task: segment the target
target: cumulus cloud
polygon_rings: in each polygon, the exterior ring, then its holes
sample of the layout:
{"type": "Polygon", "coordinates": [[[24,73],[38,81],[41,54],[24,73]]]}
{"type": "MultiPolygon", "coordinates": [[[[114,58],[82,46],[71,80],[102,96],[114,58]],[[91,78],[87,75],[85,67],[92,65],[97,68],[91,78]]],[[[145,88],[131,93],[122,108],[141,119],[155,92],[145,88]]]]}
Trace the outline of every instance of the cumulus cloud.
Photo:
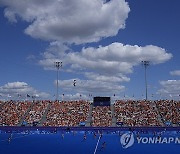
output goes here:
{"type": "Polygon", "coordinates": [[[166,81],[160,81],[160,85],[163,87],[159,90],[158,89],[158,93],[162,95],[167,98],[169,98],[173,97],[174,98],[172,99],[177,98],[179,99],[180,93],[180,80],[168,80],[166,81]]]}
{"type": "Polygon", "coordinates": [[[125,87],[117,84],[111,83],[113,82],[108,82],[92,80],[86,80],[76,79],[76,85],[74,88],[73,83],[73,79],[68,79],[70,80],[60,80],[59,82],[59,86],[64,90],[62,91],[69,92],[77,92],[83,94],[107,94],[107,93],[111,94],[115,93],[119,93],[125,90],[125,87]]]}
{"type": "Polygon", "coordinates": [[[86,100],[90,100],[91,99],[88,95],[77,93],[75,94],[66,94],[62,95],[62,100],[67,100],[65,101],[70,100],[81,100],[79,99],[86,100]]]}
{"type": "Polygon", "coordinates": [[[119,30],[125,28],[125,22],[128,16],[130,9],[127,2],[124,0],[112,0],[108,1],[102,0],[88,0],[90,1],[82,0],[27,0],[0,0],[0,5],[7,7],[4,12],[5,16],[12,22],[17,22],[18,17],[25,21],[29,22],[31,24],[25,29],[25,33],[35,38],[39,38],[45,40],[49,40],[51,41],[58,40],[62,42],[81,44],[81,43],[94,42],[98,41],[102,38],[118,35],[117,34],[119,30]]]}
{"type": "Polygon", "coordinates": [[[0,87],[0,93],[2,97],[10,97],[17,98],[18,96],[18,95],[24,98],[27,94],[31,96],[34,96],[45,99],[49,97],[49,94],[44,92],[40,92],[27,84],[28,83],[22,82],[10,82],[12,83],[8,83],[0,87]]]}
{"type": "MultiPolygon", "coordinates": [[[[158,64],[163,63],[172,58],[172,54],[168,53],[165,49],[157,46],[149,45],[143,47],[136,45],[126,45],[116,42],[106,46],[92,47],[83,48],[80,52],[74,51],[70,48],[72,44],[80,44],[92,42],[96,42],[104,38],[117,35],[120,29],[124,29],[126,20],[130,11],[128,3],[123,0],[64,0],[0,0],[0,5],[4,7],[4,15],[12,22],[16,22],[20,19],[27,22],[29,25],[25,28],[25,33],[33,37],[51,42],[49,47],[42,55],[43,58],[38,62],[45,70],[54,70],[54,61],[63,61],[63,71],[80,73],[84,75],[85,79],[77,79],[77,87],[72,87],[72,80],[66,80],[60,81],[60,86],[62,86],[65,91],[70,91],[76,88],[76,91],[80,93],[85,92],[114,93],[123,91],[126,88],[118,83],[131,81],[126,75],[133,72],[133,68],[145,60],[149,61],[153,64],[158,64]]],[[[25,83],[21,83],[22,85],[18,87],[17,83],[13,83],[10,85],[5,85],[0,88],[0,93],[16,93],[23,92],[23,94],[28,92],[33,94],[39,92],[25,83]],[[11,86],[17,88],[9,88],[10,92],[6,92],[5,88],[11,86]]],[[[33,59],[34,57],[29,56],[28,59],[33,59]]]]}
{"type": "Polygon", "coordinates": [[[69,55],[67,54],[73,51],[67,46],[57,41],[55,42],[51,42],[49,46],[46,50],[46,51],[42,53],[42,55],[43,59],[39,61],[39,64],[44,67],[45,70],[52,70],[56,69],[54,67],[54,62],[58,61],[62,61],[63,63],[63,68],[69,65],[70,61],[68,58],[70,58],[66,55],[69,55]]]}
{"type": "Polygon", "coordinates": [[[116,82],[114,83],[123,82],[129,82],[130,80],[131,79],[122,74],[120,74],[117,76],[112,76],[110,73],[108,77],[108,75],[102,75],[97,73],[89,72],[85,72],[85,77],[91,80],[99,81],[108,82],[116,82]]]}
{"type": "Polygon", "coordinates": [[[134,65],[135,66],[136,66],[142,62],[140,61],[146,60],[150,61],[152,64],[156,64],[163,63],[167,61],[172,58],[172,54],[166,52],[166,50],[157,46],[149,45],[143,47],[135,45],[134,46],[128,45],[124,45],[121,43],[116,42],[104,47],[100,46],[97,48],[92,47],[84,48],[83,48],[81,52],[73,52],[69,50],[67,53],[63,46],[62,45],[52,44],[51,45],[49,49],[43,54],[43,59],[39,62],[44,68],[49,69],[53,67],[53,62],[57,60],[63,61],[65,67],[67,66],[69,69],[74,70],[92,71],[103,75],[109,75],[109,74],[122,77],[122,74],[125,74],[132,73],[134,65]]]}
{"type": "MultiPolygon", "coordinates": [[[[84,91],[98,91],[104,92],[111,91],[114,89],[107,87],[113,87],[116,91],[121,90],[126,88],[118,87],[117,86],[124,82],[129,82],[131,78],[127,77],[128,73],[132,73],[134,67],[140,64],[144,60],[149,60],[153,65],[165,62],[172,58],[172,54],[169,53],[164,49],[156,46],[150,45],[142,47],[135,45],[134,46],[128,45],[124,45],[121,43],[116,42],[104,47],[100,46],[96,48],[92,47],[84,48],[79,52],[75,52],[70,49],[64,45],[57,42],[53,42],[47,50],[47,51],[42,54],[43,58],[38,63],[46,69],[54,69],[54,61],[63,61],[63,71],[71,72],[76,73],[83,75],[86,80],[82,81],[83,82],[82,87],[79,87],[79,90],[84,91]]],[[[64,81],[62,86],[68,88],[68,85],[70,85],[69,90],[72,88],[72,81],[68,80],[64,81]],[[69,83],[66,86],[65,83],[69,83]]]]}
{"type": "Polygon", "coordinates": [[[174,76],[180,76],[180,70],[173,70],[175,71],[171,71],[170,74],[174,76]]]}

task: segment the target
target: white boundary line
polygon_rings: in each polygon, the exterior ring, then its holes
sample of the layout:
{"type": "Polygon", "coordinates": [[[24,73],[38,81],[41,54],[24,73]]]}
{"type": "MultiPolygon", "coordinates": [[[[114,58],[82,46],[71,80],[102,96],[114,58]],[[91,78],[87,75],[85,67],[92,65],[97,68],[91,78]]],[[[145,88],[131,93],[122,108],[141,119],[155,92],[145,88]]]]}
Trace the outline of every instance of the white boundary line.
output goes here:
{"type": "Polygon", "coordinates": [[[96,153],[98,146],[101,136],[102,135],[100,135],[98,140],[96,146],[94,153],[95,154],[96,154],[96,153]]]}

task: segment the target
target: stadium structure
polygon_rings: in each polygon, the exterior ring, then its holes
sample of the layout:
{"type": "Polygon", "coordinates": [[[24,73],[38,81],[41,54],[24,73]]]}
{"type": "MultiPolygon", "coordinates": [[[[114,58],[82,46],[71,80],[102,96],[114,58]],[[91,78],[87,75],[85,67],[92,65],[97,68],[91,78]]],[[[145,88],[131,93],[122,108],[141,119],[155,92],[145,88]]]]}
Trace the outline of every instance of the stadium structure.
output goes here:
{"type": "Polygon", "coordinates": [[[0,125],[5,127],[8,126],[20,126],[24,127],[27,126],[31,126],[62,127],[60,126],[67,127],[176,127],[180,126],[180,101],[170,100],[159,100],[155,101],[145,100],[117,100],[112,103],[109,97],[94,97],[93,102],[83,100],[73,101],[51,101],[47,100],[25,101],[12,101],[0,102],[0,125]]]}
{"type": "MultiPolygon", "coordinates": [[[[93,102],[84,100],[70,101],[52,101],[48,100],[18,101],[0,101],[0,135],[3,147],[0,150],[11,154],[15,148],[20,153],[25,153],[27,148],[18,149],[16,148],[20,146],[20,141],[26,148],[29,144],[33,147],[37,147],[36,143],[38,141],[39,144],[37,149],[41,149],[45,154],[50,152],[57,153],[57,148],[62,153],[102,153],[116,153],[123,152],[123,150],[131,147],[136,152],[142,153],[142,151],[149,149],[147,153],[154,153],[158,150],[165,153],[170,149],[169,147],[180,144],[180,139],[177,137],[180,133],[180,101],[170,100],[160,100],[156,101],[144,100],[118,100],[111,102],[111,97],[94,97],[93,102]],[[153,149],[143,147],[139,149],[139,144],[144,145],[146,143],[155,145],[153,149]],[[59,135],[62,139],[61,144],[53,148],[58,143],[54,141],[60,140],[59,135]],[[70,141],[73,149],[69,148],[65,148],[70,141]],[[157,145],[160,143],[164,143],[163,150],[157,145]],[[15,144],[11,144],[10,149],[6,143],[11,143],[11,142],[15,144]],[[43,144],[43,148],[39,148],[39,147],[39,146],[43,144]],[[13,142],[17,139],[17,142],[13,142]]],[[[31,149],[28,153],[39,153],[36,149],[31,149]]],[[[177,152],[178,148],[174,151],[177,152]]]]}

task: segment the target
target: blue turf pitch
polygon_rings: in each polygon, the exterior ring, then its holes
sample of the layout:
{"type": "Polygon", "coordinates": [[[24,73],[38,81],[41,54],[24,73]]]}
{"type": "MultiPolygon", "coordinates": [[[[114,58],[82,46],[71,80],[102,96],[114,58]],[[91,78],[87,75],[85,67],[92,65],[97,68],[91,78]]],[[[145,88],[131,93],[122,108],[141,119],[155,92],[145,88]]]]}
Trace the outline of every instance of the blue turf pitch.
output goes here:
{"type": "MultiPolygon", "coordinates": [[[[60,131],[53,133],[43,132],[39,133],[38,131],[29,131],[31,132],[11,133],[13,134],[2,132],[0,134],[0,154],[94,154],[96,149],[96,154],[160,154],[158,153],[167,154],[180,154],[180,144],[171,143],[171,144],[160,143],[156,144],[149,144],[137,143],[136,138],[134,144],[130,147],[125,149],[120,142],[121,135],[128,132],[109,132],[111,133],[103,132],[102,138],[100,138],[98,146],[97,143],[99,138],[99,134],[94,135],[94,133],[90,131],[86,131],[86,139],[84,139],[85,131],[68,132],[64,131],[60,131]],[[105,141],[105,147],[102,146],[105,141]]],[[[180,137],[180,134],[175,132],[165,132],[161,137],[180,137]]],[[[151,137],[154,135],[150,134],[141,134],[140,137],[151,137]]]]}

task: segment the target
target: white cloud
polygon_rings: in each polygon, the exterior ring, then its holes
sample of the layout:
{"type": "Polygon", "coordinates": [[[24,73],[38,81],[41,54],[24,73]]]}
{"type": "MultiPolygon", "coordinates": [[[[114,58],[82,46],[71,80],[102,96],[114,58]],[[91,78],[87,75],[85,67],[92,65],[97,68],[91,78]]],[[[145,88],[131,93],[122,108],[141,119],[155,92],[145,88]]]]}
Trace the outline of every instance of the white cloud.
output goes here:
{"type": "Polygon", "coordinates": [[[174,76],[180,76],[180,70],[173,70],[175,71],[171,71],[170,74],[174,76]]]}
{"type": "MultiPolygon", "coordinates": [[[[121,43],[116,42],[106,46],[92,47],[84,48],[79,52],[72,51],[67,45],[75,43],[76,44],[81,44],[91,42],[96,42],[104,38],[117,35],[120,29],[125,29],[125,22],[128,17],[128,14],[130,10],[128,3],[123,0],[112,0],[108,1],[102,0],[22,0],[0,0],[0,5],[5,7],[4,14],[11,22],[17,22],[21,19],[29,24],[25,31],[25,33],[35,38],[50,41],[50,45],[46,52],[42,53],[43,58],[38,63],[47,70],[54,70],[54,61],[63,61],[63,71],[80,73],[83,74],[86,79],[77,79],[78,83],[75,90],[80,93],[84,92],[107,93],[114,93],[122,91],[126,88],[118,83],[123,82],[127,82],[131,80],[126,75],[133,72],[133,67],[137,66],[144,60],[150,61],[153,64],[163,63],[172,58],[172,54],[168,53],[165,49],[157,46],[149,45],[143,47],[136,45],[124,45],[121,43]]],[[[0,93],[11,93],[13,94],[21,92],[24,94],[28,92],[35,93],[39,95],[47,95],[44,93],[39,93],[36,90],[25,83],[11,83],[0,87],[0,93]]],[[[72,80],[62,80],[60,83],[64,90],[68,91],[72,91],[72,80]]],[[[29,56],[28,59],[33,59],[34,57],[29,56]]]]}
{"type": "Polygon", "coordinates": [[[130,80],[130,78],[129,78],[124,75],[120,74],[116,76],[112,76],[110,73],[108,77],[108,75],[101,75],[96,73],[90,72],[85,72],[86,79],[87,78],[91,80],[99,81],[108,82],[116,82],[114,83],[123,82],[129,82],[130,80]]]}
{"type": "Polygon", "coordinates": [[[90,100],[90,97],[84,94],[77,93],[75,94],[63,94],[65,95],[60,97],[62,97],[62,100],[67,100],[65,101],[70,100],[81,100],[79,99],[86,100],[90,100]]]}
{"type": "Polygon", "coordinates": [[[66,67],[70,62],[68,55],[69,52],[72,52],[70,48],[67,46],[62,44],[62,43],[55,41],[57,42],[51,42],[47,50],[43,53],[42,54],[43,59],[39,61],[39,64],[43,66],[45,70],[52,70],[56,69],[54,67],[54,62],[59,61],[63,61],[63,70],[65,66],[66,67]]]}
{"type": "Polygon", "coordinates": [[[156,64],[163,63],[167,61],[172,58],[172,54],[166,52],[165,49],[156,46],[150,45],[143,47],[142,47],[135,45],[134,46],[128,45],[123,45],[122,43],[118,43],[116,42],[104,47],[100,46],[97,48],[90,47],[88,48],[83,48],[81,52],[73,52],[69,50],[67,53],[63,46],[62,45],[52,44],[51,45],[49,49],[43,54],[43,59],[39,62],[45,69],[49,69],[53,67],[53,62],[57,60],[63,61],[64,68],[71,70],[81,71],[81,70],[89,72],[90,71],[95,72],[101,75],[112,76],[122,76],[122,74],[132,73],[133,71],[133,67],[136,66],[142,62],[140,61],[146,60],[150,61],[152,64],[156,64]]]}
{"type": "MultiPolygon", "coordinates": [[[[68,80],[60,80],[59,83],[60,89],[61,87],[63,91],[68,92],[72,92],[70,93],[77,92],[83,94],[108,94],[119,93],[125,90],[125,87],[120,85],[116,83],[110,82],[99,81],[93,80],[86,80],[76,79],[76,85],[74,88],[73,84],[73,80],[75,79],[70,79],[68,80]]],[[[56,81],[55,82],[56,84],[56,81]]]]}
{"type": "Polygon", "coordinates": [[[40,92],[27,84],[28,83],[22,82],[10,82],[12,83],[8,83],[0,87],[0,93],[2,97],[6,97],[10,96],[14,98],[17,98],[18,96],[18,94],[22,96],[20,97],[24,97],[22,98],[26,97],[27,93],[28,94],[31,96],[39,96],[40,99],[43,99],[41,98],[45,99],[49,97],[49,94],[44,92],[40,92]]]}
{"type": "Polygon", "coordinates": [[[23,0],[0,0],[0,4],[6,7],[5,12],[5,16],[12,22],[17,22],[17,17],[19,17],[23,20],[27,21],[30,25],[25,29],[25,33],[35,38],[39,38],[45,40],[49,40],[51,41],[58,40],[62,42],[74,43],[78,44],[90,42],[94,42],[98,41],[102,38],[117,35],[118,31],[125,28],[125,20],[127,19],[130,9],[127,2],[124,0],[112,0],[108,2],[104,0],[23,0]]]}
{"type": "Polygon", "coordinates": [[[160,85],[163,87],[159,90],[158,89],[158,93],[162,95],[167,98],[173,97],[174,98],[179,98],[180,92],[180,80],[169,80],[165,81],[160,81],[160,85]]]}
{"type": "MultiPolygon", "coordinates": [[[[121,83],[130,81],[130,78],[127,77],[127,74],[133,72],[133,67],[140,65],[142,60],[149,60],[153,64],[157,64],[165,62],[172,58],[172,54],[166,52],[165,49],[155,46],[150,45],[142,47],[135,45],[133,46],[129,45],[125,45],[116,42],[104,47],[101,46],[97,48],[90,47],[88,48],[83,48],[81,52],[73,52],[67,47],[57,42],[53,42],[47,50],[47,51],[43,53],[43,59],[39,61],[39,64],[43,66],[46,69],[54,69],[54,61],[63,61],[63,71],[68,71],[75,73],[80,74],[84,76],[81,82],[84,84],[80,84],[78,88],[78,92],[91,92],[95,91],[96,92],[110,92],[114,93],[117,91],[121,91],[125,89],[125,87],[121,85],[121,83]]],[[[64,80],[61,86],[66,90],[70,91],[72,88],[73,80],[64,80]]]]}

